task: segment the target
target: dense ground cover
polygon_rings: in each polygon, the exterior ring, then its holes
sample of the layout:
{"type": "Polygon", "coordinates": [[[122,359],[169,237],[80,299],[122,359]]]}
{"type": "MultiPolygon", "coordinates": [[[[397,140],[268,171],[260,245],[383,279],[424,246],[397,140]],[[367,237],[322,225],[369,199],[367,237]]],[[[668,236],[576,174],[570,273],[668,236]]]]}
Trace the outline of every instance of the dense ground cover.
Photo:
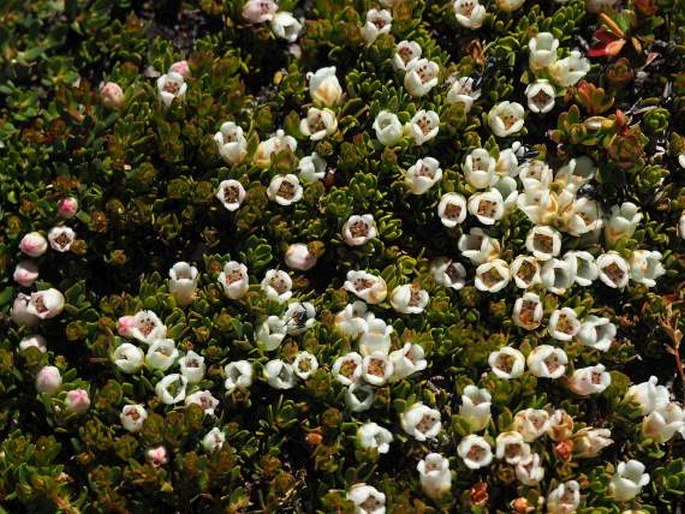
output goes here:
{"type": "Polygon", "coordinates": [[[454,1],[254,1],[5,1],[0,8],[0,512],[355,512],[368,514],[422,512],[681,512],[685,492],[685,390],[681,320],[685,261],[685,7],[680,0],[454,1]]]}

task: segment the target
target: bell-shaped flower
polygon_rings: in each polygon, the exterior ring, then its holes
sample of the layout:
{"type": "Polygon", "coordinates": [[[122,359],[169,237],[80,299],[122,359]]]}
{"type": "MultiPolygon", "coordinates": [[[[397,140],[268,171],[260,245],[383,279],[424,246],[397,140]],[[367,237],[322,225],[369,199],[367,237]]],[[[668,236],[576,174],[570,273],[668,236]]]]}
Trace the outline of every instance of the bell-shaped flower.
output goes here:
{"type": "Polygon", "coordinates": [[[186,305],[191,303],[196,289],[199,276],[197,268],[186,262],[180,261],[172,266],[169,270],[169,292],[174,295],[177,301],[181,305],[186,305]]]}
{"type": "Polygon", "coordinates": [[[226,435],[218,427],[214,427],[203,437],[201,443],[203,448],[209,453],[211,453],[220,450],[223,446],[226,440],[226,435]]]}
{"type": "Polygon", "coordinates": [[[424,194],[428,191],[437,183],[442,179],[442,170],[439,166],[439,162],[435,159],[431,157],[425,157],[417,160],[415,164],[408,169],[406,173],[405,182],[411,194],[420,195],[424,194]]]}
{"type": "Polygon", "coordinates": [[[247,273],[247,266],[236,261],[230,261],[225,264],[223,271],[218,275],[218,283],[222,286],[224,293],[229,299],[236,300],[242,298],[248,290],[249,286],[249,279],[247,273]]]}
{"type": "Polygon", "coordinates": [[[531,374],[539,378],[557,379],[564,375],[568,361],[567,355],[561,348],[557,348],[550,345],[543,344],[535,348],[527,357],[527,364],[531,374]]]}
{"type": "Polygon", "coordinates": [[[511,465],[515,465],[527,458],[531,453],[530,446],[525,442],[522,434],[517,431],[508,431],[499,433],[496,439],[496,457],[501,460],[503,459],[511,465]]]}
{"type": "Polygon", "coordinates": [[[167,452],[165,446],[156,446],[158,447],[148,449],[145,453],[145,459],[152,467],[157,468],[167,463],[168,461],[167,452]]]}
{"type": "Polygon", "coordinates": [[[486,11],[484,6],[480,5],[479,0],[455,0],[453,5],[457,22],[463,27],[474,30],[480,28],[482,25],[486,15],[486,11]]]}
{"type": "Polygon", "coordinates": [[[461,224],[465,220],[467,212],[467,206],[465,197],[458,193],[445,193],[442,197],[438,205],[438,215],[442,224],[449,228],[454,228],[457,224],[461,224]]]}
{"type": "Polygon", "coordinates": [[[566,210],[561,217],[563,224],[563,229],[571,235],[577,236],[598,230],[603,226],[602,211],[600,204],[595,200],[585,197],[581,197],[574,201],[570,206],[571,208],[566,210]]]}
{"type": "Polygon", "coordinates": [[[477,100],[480,96],[482,92],[478,89],[474,90],[474,86],[475,82],[473,78],[467,77],[461,77],[454,80],[446,96],[446,101],[450,104],[461,103],[464,107],[464,112],[468,113],[471,109],[475,100],[477,100]]]}
{"type": "Polygon", "coordinates": [[[359,427],[357,431],[357,441],[360,447],[364,449],[374,449],[380,454],[388,453],[390,444],[393,440],[393,436],[390,431],[374,422],[367,422],[359,427]]]}
{"type": "Polygon", "coordinates": [[[61,390],[62,384],[62,377],[58,368],[54,366],[43,366],[38,373],[35,380],[35,387],[37,392],[45,394],[49,396],[55,396],[61,390]]]}
{"type": "Polygon", "coordinates": [[[52,249],[61,253],[68,252],[71,248],[75,240],[75,233],[71,228],[63,226],[54,226],[48,233],[48,240],[52,249]]]}
{"type": "Polygon", "coordinates": [[[578,482],[574,480],[570,480],[562,483],[549,493],[547,500],[547,514],[570,514],[576,512],[580,502],[580,487],[578,482]]]}
{"type": "Polygon", "coordinates": [[[429,453],[423,460],[419,461],[417,468],[420,478],[420,482],[423,490],[426,495],[432,498],[438,499],[450,492],[452,480],[448,459],[437,453],[429,453]]]}
{"type": "Polygon", "coordinates": [[[425,358],[425,353],[423,347],[415,343],[406,343],[401,349],[393,351],[389,356],[390,361],[393,365],[393,380],[399,380],[426,369],[428,363],[425,358]]]}
{"type": "Polygon", "coordinates": [[[183,377],[185,377],[190,384],[196,384],[202,381],[205,375],[206,370],[205,359],[204,357],[191,350],[178,360],[180,371],[183,377]]]}
{"type": "Polygon", "coordinates": [[[554,442],[562,442],[568,440],[573,435],[574,423],[574,418],[563,409],[556,409],[549,418],[549,422],[547,428],[547,434],[554,442]]]}
{"type": "Polygon", "coordinates": [[[235,211],[240,207],[246,196],[246,192],[240,181],[233,179],[229,179],[221,182],[218,187],[215,196],[229,212],[235,211]]]}
{"type": "Polygon", "coordinates": [[[529,443],[534,441],[546,433],[549,427],[550,418],[549,414],[546,410],[540,409],[527,408],[516,413],[513,422],[513,429],[521,434],[525,442],[529,443]]]}
{"type": "Polygon", "coordinates": [[[559,295],[563,295],[574,284],[577,272],[574,263],[566,260],[552,258],[543,264],[540,275],[542,284],[547,291],[559,295]]]}
{"type": "Polygon", "coordinates": [[[13,274],[13,280],[23,287],[30,287],[39,277],[39,267],[34,261],[26,260],[17,264],[13,274]]]}
{"type": "Polygon", "coordinates": [[[334,112],[327,108],[320,109],[315,107],[310,107],[307,112],[307,116],[301,120],[299,128],[301,133],[313,141],[318,141],[337,132],[338,123],[334,112]]]}
{"type": "Polygon", "coordinates": [[[535,37],[530,39],[529,44],[529,67],[534,71],[541,70],[555,63],[557,59],[557,51],[559,47],[559,40],[552,34],[548,32],[540,32],[535,37]]]}
{"type": "Polygon", "coordinates": [[[175,373],[166,376],[159,381],[155,386],[155,391],[157,396],[160,401],[167,405],[172,405],[183,401],[186,396],[186,390],[188,383],[188,379],[181,374],[175,373]]]}
{"type": "Polygon", "coordinates": [[[498,241],[490,237],[480,228],[471,228],[469,234],[462,234],[458,241],[458,248],[463,256],[469,259],[475,265],[480,265],[496,257],[500,252],[500,245],[498,241]]]}
{"type": "Polygon", "coordinates": [[[504,213],[505,215],[513,211],[519,194],[518,187],[516,180],[509,176],[502,176],[498,174],[497,179],[492,189],[500,194],[503,203],[504,213]]]}
{"type": "Polygon", "coordinates": [[[300,379],[304,380],[308,379],[310,375],[316,371],[319,367],[318,361],[314,355],[306,351],[301,351],[296,356],[292,364],[293,371],[300,379]]]}
{"type": "Polygon", "coordinates": [[[352,412],[363,412],[370,409],[375,399],[376,395],[373,387],[368,385],[364,385],[358,381],[358,382],[351,384],[346,391],[345,398],[346,407],[352,412]]]}
{"type": "Polygon", "coordinates": [[[285,320],[278,317],[279,316],[271,315],[258,327],[256,334],[256,342],[258,347],[264,352],[272,351],[279,347],[286,335],[286,324],[285,320]]]}
{"type": "Polygon", "coordinates": [[[645,437],[648,437],[661,444],[669,441],[677,433],[681,433],[685,438],[685,413],[680,405],[674,402],[670,402],[665,406],[657,409],[648,414],[644,419],[642,425],[642,432],[645,437]]]}
{"type": "Polygon", "coordinates": [[[217,150],[222,158],[226,163],[234,166],[241,163],[247,155],[247,141],[244,135],[242,128],[234,122],[226,122],[221,125],[219,132],[214,135],[214,140],[217,146],[217,150]]]}
{"type": "Polygon", "coordinates": [[[361,270],[351,270],[347,272],[347,278],[343,286],[344,289],[352,293],[369,304],[377,304],[385,300],[387,293],[387,286],[385,281],[382,277],[371,274],[361,270]]]}
{"type": "Polygon", "coordinates": [[[626,398],[640,406],[640,412],[642,416],[647,415],[656,410],[665,408],[670,401],[670,394],[666,386],[661,385],[657,385],[659,379],[655,376],[651,376],[648,381],[630,386],[626,394],[626,398]]]}
{"type": "Polygon", "coordinates": [[[267,189],[267,195],[269,199],[283,206],[288,206],[301,200],[303,195],[303,188],[300,184],[298,177],[292,173],[285,175],[277,175],[273,177],[267,189]]]}
{"type": "Polygon", "coordinates": [[[504,101],[494,106],[489,112],[487,118],[489,127],[497,137],[508,137],[521,131],[524,125],[524,116],[525,112],[523,106],[516,102],[504,101]]]}
{"type": "Polygon", "coordinates": [[[272,20],[274,15],[278,10],[278,4],[272,0],[248,0],[244,5],[242,13],[244,19],[250,23],[254,24],[266,22],[272,20]]]}
{"type": "Polygon", "coordinates": [[[279,152],[283,151],[287,148],[294,153],[297,147],[297,141],[292,136],[286,135],[282,129],[279,129],[274,136],[264,141],[260,142],[253,158],[254,164],[262,168],[268,169],[271,165],[271,158],[279,152]]]}
{"type": "Polygon", "coordinates": [[[65,303],[65,299],[62,293],[56,289],[51,288],[33,293],[31,293],[29,302],[26,308],[27,312],[43,320],[53,318],[59,315],[63,310],[65,303]]]}
{"type": "Polygon", "coordinates": [[[406,433],[419,441],[423,441],[436,438],[442,429],[440,412],[427,406],[420,402],[418,402],[406,409],[400,416],[401,426],[406,433]]]}
{"type": "Polygon", "coordinates": [[[342,231],[343,240],[350,246],[360,246],[377,236],[377,226],[372,214],[365,214],[363,215],[354,215],[350,216],[343,226],[342,231]]]}
{"type": "Polygon", "coordinates": [[[419,146],[433,139],[438,134],[440,121],[437,113],[432,110],[427,111],[422,109],[415,114],[407,125],[406,130],[413,140],[415,145],[419,146]]]}
{"type": "Polygon", "coordinates": [[[424,59],[418,59],[405,70],[404,83],[405,88],[410,95],[414,97],[420,97],[426,95],[434,87],[438,84],[438,77],[440,70],[438,63],[424,59]]]}
{"type": "Polygon", "coordinates": [[[296,377],[292,365],[285,362],[279,359],[275,359],[267,362],[264,368],[264,374],[267,381],[268,385],[276,389],[284,390],[293,388],[296,383],[296,377]]]}
{"type": "Polygon", "coordinates": [[[564,308],[553,311],[548,322],[548,331],[551,337],[560,341],[570,341],[577,334],[581,327],[581,323],[578,319],[576,312],[571,307],[564,307],[564,308]]]}
{"type": "Polygon", "coordinates": [[[303,333],[314,325],[316,318],[316,311],[313,305],[309,302],[296,302],[289,304],[283,316],[283,319],[285,323],[285,330],[288,335],[298,335],[303,333]]]}
{"type": "Polygon", "coordinates": [[[540,114],[546,113],[552,110],[555,104],[555,99],[556,93],[554,88],[547,80],[539,79],[528,85],[525,91],[528,107],[533,113],[540,114]]]}
{"type": "Polygon", "coordinates": [[[150,310],[138,311],[134,316],[124,316],[118,319],[118,331],[121,336],[129,338],[133,338],[148,345],[159,339],[166,338],[167,328],[156,314],[150,310]]]}
{"type": "Polygon", "coordinates": [[[225,377],[224,386],[227,392],[230,393],[239,388],[242,389],[248,389],[253,384],[254,370],[250,362],[246,360],[231,361],[224,367],[225,377]]]}
{"type": "Polygon", "coordinates": [[[385,352],[378,351],[364,357],[362,363],[362,376],[367,383],[374,386],[381,386],[385,384],[392,375],[394,366],[385,352]]]}
{"type": "Polygon", "coordinates": [[[376,117],[373,124],[373,128],[380,143],[386,146],[393,146],[401,140],[403,133],[403,127],[397,115],[387,111],[381,111],[376,117]]]}
{"type": "Polygon", "coordinates": [[[481,192],[471,195],[468,201],[468,207],[469,213],[476,217],[481,224],[488,225],[493,225],[503,217],[505,211],[503,199],[501,193],[495,188],[485,192],[481,192]]]}
{"type": "Polygon", "coordinates": [[[630,276],[631,280],[642,284],[648,287],[654,287],[656,284],[656,279],[665,274],[666,272],[660,261],[662,255],[659,251],[641,250],[634,250],[630,257],[630,276]]]}
{"type": "Polygon", "coordinates": [[[278,11],[273,16],[271,23],[271,29],[275,35],[293,44],[297,39],[302,29],[302,25],[290,12],[284,11],[278,11]]]}
{"type": "Polygon", "coordinates": [[[219,404],[219,400],[213,396],[209,390],[201,390],[186,396],[185,401],[186,406],[193,404],[199,405],[202,409],[205,415],[213,416],[216,408],[219,404]]]}
{"type": "Polygon", "coordinates": [[[148,416],[146,409],[142,405],[136,404],[131,404],[123,407],[120,417],[120,421],[123,427],[130,432],[139,432],[148,416]]]}
{"type": "Polygon", "coordinates": [[[319,259],[309,250],[308,245],[301,243],[295,243],[289,245],[284,255],[284,262],[289,268],[301,271],[306,271],[314,267],[319,259]]]}
{"type": "Polygon", "coordinates": [[[589,366],[584,368],[576,369],[569,382],[569,387],[572,391],[580,396],[586,396],[603,392],[611,383],[611,377],[610,373],[606,372],[604,364],[598,364],[594,366],[589,366]]]}
{"type": "Polygon", "coordinates": [[[161,102],[167,107],[169,107],[175,99],[182,100],[184,99],[187,89],[187,85],[184,78],[180,73],[174,72],[170,72],[159,77],[157,81],[158,96],[161,102]]]}
{"type": "Polygon", "coordinates": [[[518,481],[524,485],[532,487],[540,483],[543,479],[545,474],[545,469],[541,464],[540,455],[536,453],[532,453],[521,460],[515,467],[515,474],[518,481]]]}
{"type": "Polygon", "coordinates": [[[332,106],[340,102],[343,93],[342,88],[336,74],[336,66],[320,68],[314,73],[308,73],[306,77],[309,83],[309,90],[311,98],[314,103],[326,106],[332,106]]]}
{"type": "Polygon", "coordinates": [[[434,281],[441,286],[458,290],[464,287],[466,280],[466,270],[462,264],[446,257],[438,257],[432,261],[430,268],[434,281]]]}
{"type": "Polygon", "coordinates": [[[175,346],[174,341],[170,339],[158,339],[149,346],[145,359],[145,363],[151,368],[163,371],[168,370],[175,363],[179,356],[179,353],[175,346]]]}
{"type": "Polygon", "coordinates": [[[267,298],[280,304],[287,302],[292,296],[292,280],[289,274],[283,270],[269,269],[266,273],[264,278],[261,283],[261,287],[267,298]]]}
{"type": "Polygon", "coordinates": [[[29,311],[29,306],[31,301],[31,297],[23,293],[19,293],[15,299],[10,314],[12,319],[18,326],[33,326],[40,322],[40,318],[33,313],[29,311]]]}
{"type": "Polygon", "coordinates": [[[619,206],[615,205],[611,208],[609,220],[604,224],[604,235],[606,243],[610,247],[614,247],[619,240],[623,238],[628,238],[633,235],[644,215],[640,211],[638,206],[630,202],[625,202],[619,206]]]}
{"type": "Polygon", "coordinates": [[[461,399],[462,403],[459,409],[459,415],[467,421],[474,432],[478,432],[484,429],[490,421],[491,417],[491,393],[486,389],[480,389],[474,385],[467,385],[464,390],[461,399]]]}
{"type": "Polygon", "coordinates": [[[590,71],[590,63],[588,59],[582,56],[581,51],[573,50],[568,57],[557,61],[550,65],[548,69],[553,80],[559,85],[563,87],[569,87],[574,85],[580,81],[590,71]]]}
{"type": "Polygon", "coordinates": [[[630,276],[630,265],[621,255],[614,251],[610,251],[599,256],[596,261],[599,279],[609,287],[614,288],[623,289],[628,283],[630,276]]]}
{"type": "Polygon", "coordinates": [[[506,346],[499,350],[489,353],[488,362],[493,372],[497,377],[508,380],[517,378],[523,374],[525,367],[525,357],[520,351],[512,347],[506,346]]]}
{"type": "Polygon", "coordinates": [[[464,163],[462,167],[465,175],[466,181],[471,185],[477,189],[485,189],[494,185],[497,181],[496,170],[497,161],[483,148],[477,148],[467,155],[464,163]]]}
{"type": "Polygon", "coordinates": [[[145,356],[142,350],[136,346],[130,343],[123,343],[115,348],[110,357],[113,363],[124,373],[134,373],[141,369],[143,365],[145,356]]]}
{"type": "Polygon", "coordinates": [[[341,383],[346,386],[350,386],[358,381],[362,374],[362,364],[363,360],[362,356],[355,352],[351,352],[337,358],[334,362],[331,372],[334,377],[341,383]]]}
{"type": "Polygon", "coordinates": [[[536,258],[528,255],[519,255],[514,259],[510,265],[510,274],[517,287],[523,289],[527,289],[536,284],[541,282],[540,267],[536,258]]]}
{"type": "Polygon", "coordinates": [[[598,457],[603,449],[614,442],[611,438],[611,430],[604,428],[600,428],[586,427],[579,430],[573,437],[573,444],[574,454],[580,458],[593,458],[598,457]]]}
{"type": "Polygon", "coordinates": [[[548,226],[534,226],[528,234],[526,238],[526,248],[540,261],[546,261],[558,255],[561,249],[561,234],[556,230],[548,226]]]}
{"type": "Polygon", "coordinates": [[[518,326],[527,330],[533,330],[540,326],[543,316],[543,305],[540,298],[536,293],[528,292],[515,301],[512,316],[512,321],[518,326]]]}
{"type": "Polygon", "coordinates": [[[366,14],[366,21],[361,30],[361,33],[363,38],[367,44],[371,44],[382,34],[389,34],[392,27],[392,16],[390,11],[384,9],[380,10],[374,9],[370,9],[366,14]]]}
{"type": "Polygon", "coordinates": [[[311,184],[320,180],[323,179],[326,173],[327,165],[326,161],[319,156],[315,151],[310,156],[306,156],[301,159],[298,164],[298,172],[299,170],[298,179],[304,184],[311,184]]]}
{"type": "Polygon", "coordinates": [[[468,468],[474,470],[482,468],[489,465],[493,458],[492,449],[486,440],[480,436],[471,434],[464,437],[459,444],[457,448],[457,452],[468,468]]]}
{"type": "Polygon", "coordinates": [[[23,253],[30,257],[40,257],[47,251],[48,243],[45,237],[38,232],[31,232],[25,235],[24,235],[20,242],[19,247],[22,253],[23,253]]]}
{"type": "Polygon", "coordinates": [[[617,327],[607,318],[591,315],[584,319],[576,336],[577,340],[586,347],[593,348],[600,351],[608,351],[617,333],[617,327]]]}
{"type": "Polygon", "coordinates": [[[393,67],[396,71],[405,72],[416,64],[420,59],[422,54],[422,50],[419,44],[413,41],[404,40],[396,45],[396,50],[391,61],[393,67]]]}
{"type": "Polygon", "coordinates": [[[335,326],[345,335],[351,337],[357,337],[363,333],[367,328],[367,321],[365,316],[367,309],[367,305],[362,301],[359,300],[345,306],[343,310],[336,314],[335,319],[335,326]]]}
{"type": "Polygon", "coordinates": [[[430,299],[428,292],[424,290],[417,284],[405,284],[394,288],[390,296],[390,302],[394,310],[403,314],[418,314],[424,311],[430,299]]]}
{"type": "Polygon", "coordinates": [[[386,500],[386,496],[375,488],[364,483],[358,483],[353,485],[347,493],[346,498],[354,504],[354,510],[355,514],[385,514],[386,510],[385,506],[386,500]]]}
{"type": "Polygon", "coordinates": [[[477,290],[493,293],[499,292],[507,286],[510,280],[510,273],[508,264],[503,259],[494,259],[478,266],[475,273],[474,284],[477,290]]]}
{"type": "Polygon", "coordinates": [[[383,320],[372,315],[366,317],[366,323],[360,338],[359,347],[361,354],[365,356],[377,352],[389,353],[391,345],[391,335],[394,330],[392,326],[385,324],[387,323],[383,320]]]}
{"type": "Polygon", "coordinates": [[[616,501],[623,502],[631,500],[641,492],[642,488],[650,482],[650,475],[645,472],[645,465],[637,460],[630,460],[628,461],[619,463],[609,485],[609,489],[613,497],[616,501]]]}
{"type": "Polygon", "coordinates": [[[599,272],[594,257],[588,251],[570,251],[563,255],[563,260],[569,261],[571,267],[575,267],[576,272],[575,283],[581,286],[586,287],[590,285],[597,279],[599,272]]]}

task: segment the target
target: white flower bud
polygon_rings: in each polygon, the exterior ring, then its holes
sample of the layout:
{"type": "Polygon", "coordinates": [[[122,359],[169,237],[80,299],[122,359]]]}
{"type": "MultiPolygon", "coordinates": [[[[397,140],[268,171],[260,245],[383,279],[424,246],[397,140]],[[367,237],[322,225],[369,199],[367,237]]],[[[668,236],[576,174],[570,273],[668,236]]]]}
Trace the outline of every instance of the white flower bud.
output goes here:
{"type": "Polygon", "coordinates": [[[645,469],[645,465],[636,460],[630,460],[627,462],[622,462],[618,464],[616,471],[609,485],[609,489],[616,501],[622,502],[631,500],[640,493],[642,488],[650,482],[650,474],[644,473],[645,469]]]}
{"type": "Polygon", "coordinates": [[[399,142],[402,137],[403,131],[402,125],[396,114],[385,111],[381,111],[376,117],[373,124],[373,128],[380,143],[386,146],[392,146],[399,142]]]}
{"type": "Polygon", "coordinates": [[[559,45],[559,40],[554,37],[550,32],[541,32],[529,41],[529,48],[530,52],[529,59],[529,67],[534,71],[540,70],[545,68],[557,61],[557,52],[559,45]]]}
{"type": "Polygon", "coordinates": [[[20,242],[19,247],[22,252],[30,257],[40,257],[47,251],[48,243],[45,237],[38,232],[31,232],[23,236],[20,242]]]}
{"type": "Polygon", "coordinates": [[[186,305],[191,303],[196,289],[199,276],[197,268],[186,262],[181,261],[174,264],[169,270],[169,291],[173,294],[180,305],[186,305]]]}
{"type": "Polygon", "coordinates": [[[13,280],[21,286],[26,287],[30,287],[39,277],[39,267],[34,261],[25,260],[16,265],[13,275],[13,280]]]}
{"type": "Polygon", "coordinates": [[[302,29],[302,25],[290,12],[284,11],[278,11],[273,16],[271,23],[272,30],[275,35],[291,43],[296,41],[302,29]]]}
{"type": "Polygon", "coordinates": [[[285,263],[289,268],[301,271],[306,271],[312,268],[316,265],[318,259],[310,252],[309,248],[306,244],[298,243],[289,245],[285,253],[284,258],[285,263]]]}
{"type": "Polygon", "coordinates": [[[29,348],[33,347],[37,348],[40,352],[45,353],[47,352],[47,343],[45,338],[40,335],[36,334],[31,336],[25,337],[20,341],[19,345],[19,349],[23,352],[29,348]]]}
{"type": "Polygon", "coordinates": [[[45,366],[40,369],[37,375],[35,382],[35,387],[37,392],[52,396],[56,395],[61,390],[62,384],[62,378],[59,369],[54,366],[45,366]]]}
{"type": "Polygon", "coordinates": [[[461,397],[462,404],[459,409],[459,416],[463,417],[469,424],[472,431],[478,432],[484,429],[488,424],[491,418],[491,395],[487,389],[480,389],[473,385],[467,385],[461,397]]]}
{"type": "Polygon", "coordinates": [[[136,372],[143,367],[144,359],[144,354],[142,350],[136,346],[130,343],[124,343],[115,348],[111,355],[111,359],[113,362],[122,372],[130,374],[136,372]]]}
{"type": "Polygon", "coordinates": [[[417,466],[423,491],[431,498],[439,498],[448,493],[451,489],[452,476],[449,467],[449,460],[437,453],[429,453],[423,460],[419,461],[417,466]]]}

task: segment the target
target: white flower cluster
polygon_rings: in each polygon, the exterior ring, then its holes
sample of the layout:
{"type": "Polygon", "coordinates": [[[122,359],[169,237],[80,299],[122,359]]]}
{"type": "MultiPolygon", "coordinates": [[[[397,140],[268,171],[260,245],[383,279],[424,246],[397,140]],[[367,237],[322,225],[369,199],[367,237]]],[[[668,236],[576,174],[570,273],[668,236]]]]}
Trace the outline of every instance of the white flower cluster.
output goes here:
{"type": "Polygon", "coordinates": [[[644,416],[641,428],[643,435],[661,444],[670,440],[678,432],[685,438],[685,412],[681,405],[671,400],[668,389],[662,385],[657,385],[658,379],[652,375],[648,381],[632,386],[627,390],[626,398],[640,406],[640,414],[644,416]]]}

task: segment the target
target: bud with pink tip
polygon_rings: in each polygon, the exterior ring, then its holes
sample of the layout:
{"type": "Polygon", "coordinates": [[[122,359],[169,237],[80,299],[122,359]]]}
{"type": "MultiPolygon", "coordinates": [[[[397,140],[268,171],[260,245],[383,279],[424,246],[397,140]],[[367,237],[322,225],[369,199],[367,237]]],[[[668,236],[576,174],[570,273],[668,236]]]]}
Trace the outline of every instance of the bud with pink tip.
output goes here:
{"type": "Polygon", "coordinates": [[[120,336],[128,338],[133,337],[131,331],[136,325],[136,320],[135,316],[126,315],[119,318],[117,326],[117,330],[120,336]]]}
{"type": "Polygon", "coordinates": [[[159,446],[155,448],[148,449],[146,453],[146,458],[147,462],[151,464],[155,468],[167,463],[167,452],[164,446],[159,446]]]}
{"type": "Polygon", "coordinates": [[[62,384],[62,378],[59,369],[54,366],[44,366],[39,372],[36,378],[35,384],[36,390],[40,393],[44,393],[50,396],[54,396],[60,391],[62,384]]]}
{"type": "Polygon", "coordinates": [[[38,232],[32,232],[25,235],[22,239],[19,246],[20,250],[25,254],[31,257],[40,257],[45,253],[48,247],[48,243],[45,237],[38,232]]]}
{"type": "Polygon", "coordinates": [[[182,60],[172,64],[169,69],[169,72],[174,72],[178,73],[183,76],[184,80],[191,76],[189,65],[186,60],[182,60]]]}
{"type": "Polygon", "coordinates": [[[34,347],[39,349],[43,353],[47,352],[47,343],[44,337],[40,335],[36,334],[36,335],[29,336],[22,339],[19,344],[19,348],[22,352],[27,350],[29,348],[34,347]]]}
{"type": "Polygon", "coordinates": [[[29,287],[39,278],[39,269],[37,264],[32,261],[25,260],[20,262],[16,267],[13,276],[14,281],[24,287],[29,287]]]}
{"type": "Polygon", "coordinates": [[[119,109],[123,105],[124,97],[124,93],[121,87],[116,82],[108,82],[100,87],[100,97],[103,105],[110,109],[119,109]]]}
{"type": "Polygon", "coordinates": [[[272,20],[278,9],[278,4],[272,0],[249,0],[244,6],[242,14],[244,19],[250,23],[254,24],[261,23],[272,20]]]}
{"type": "Polygon", "coordinates": [[[90,400],[88,392],[84,389],[77,389],[69,391],[67,394],[66,401],[67,410],[72,413],[77,414],[81,414],[87,411],[90,406],[90,400]]]}
{"type": "Polygon", "coordinates": [[[310,251],[307,244],[297,243],[295,244],[291,244],[286,251],[284,258],[287,266],[293,269],[304,271],[308,270],[315,266],[317,262],[317,258],[310,251]]]}
{"type": "Polygon", "coordinates": [[[73,197],[66,197],[59,200],[57,207],[57,214],[61,217],[68,218],[72,218],[77,212],[79,207],[78,200],[73,197]]]}

